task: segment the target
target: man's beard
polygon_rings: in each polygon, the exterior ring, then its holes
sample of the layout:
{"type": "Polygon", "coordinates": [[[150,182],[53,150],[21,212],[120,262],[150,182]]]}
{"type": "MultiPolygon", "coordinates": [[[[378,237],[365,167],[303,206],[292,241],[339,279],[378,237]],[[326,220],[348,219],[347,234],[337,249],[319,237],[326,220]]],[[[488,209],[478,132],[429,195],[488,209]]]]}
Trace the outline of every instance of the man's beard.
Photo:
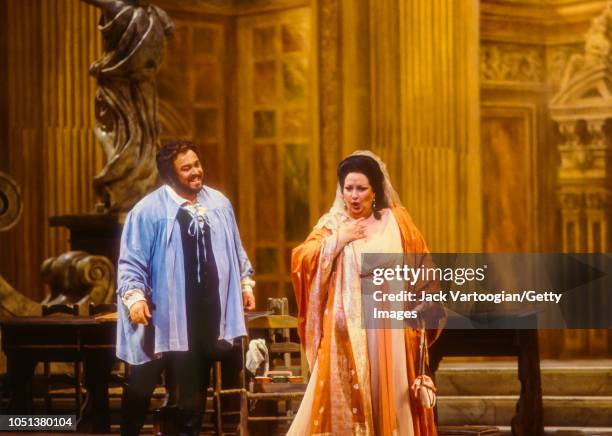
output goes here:
{"type": "Polygon", "coordinates": [[[177,175],[173,175],[172,180],[174,187],[179,190],[185,193],[194,194],[196,194],[202,189],[203,185],[202,176],[198,177],[200,178],[200,186],[196,189],[195,189],[190,186],[189,185],[190,181],[194,180],[196,178],[190,178],[187,182],[186,184],[182,183],[176,176],[177,175]]]}

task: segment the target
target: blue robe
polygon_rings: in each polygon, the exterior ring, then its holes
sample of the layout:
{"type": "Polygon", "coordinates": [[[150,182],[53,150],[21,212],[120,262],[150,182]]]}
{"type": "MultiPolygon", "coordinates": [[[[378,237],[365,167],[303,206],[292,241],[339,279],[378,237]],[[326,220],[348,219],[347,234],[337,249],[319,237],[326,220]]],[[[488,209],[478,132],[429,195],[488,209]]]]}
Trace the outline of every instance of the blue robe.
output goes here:
{"type": "MultiPolygon", "coordinates": [[[[161,356],[164,351],[184,351],[189,350],[185,301],[185,284],[182,243],[179,224],[176,219],[179,207],[163,186],[140,200],[128,214],[123,229],[118,267],[118,289],[117,357],[131,364],[141,364],[161,356]],[[120,298],[130,289],[142,289],[148,301],[153,303],[152,318],[147,326],[130,322],[128,309],[120,298]]],[[[219,293],[221,305],[220,339],[231,341],[235,338],[246,335],[241,287],[241,280],[253,274],[252,266],[242,246],[232,206],[228,199],[218,191],[206,186],[197,195],[197,202],[208,209],[206,218],[211,230],[211,240],[217,266],[219,281],[219,293]]]]}

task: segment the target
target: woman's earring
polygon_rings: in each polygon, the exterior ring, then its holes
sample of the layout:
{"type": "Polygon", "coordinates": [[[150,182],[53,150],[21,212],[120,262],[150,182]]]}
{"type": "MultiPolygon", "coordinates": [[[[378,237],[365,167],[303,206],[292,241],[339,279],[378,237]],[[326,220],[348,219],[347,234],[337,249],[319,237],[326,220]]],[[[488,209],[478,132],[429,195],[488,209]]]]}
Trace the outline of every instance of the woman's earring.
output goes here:
{"type": "Polygon", "coordinates": [[[376,209],[376,201],[374,198],[373,203],[373,209],[376,209]]]}

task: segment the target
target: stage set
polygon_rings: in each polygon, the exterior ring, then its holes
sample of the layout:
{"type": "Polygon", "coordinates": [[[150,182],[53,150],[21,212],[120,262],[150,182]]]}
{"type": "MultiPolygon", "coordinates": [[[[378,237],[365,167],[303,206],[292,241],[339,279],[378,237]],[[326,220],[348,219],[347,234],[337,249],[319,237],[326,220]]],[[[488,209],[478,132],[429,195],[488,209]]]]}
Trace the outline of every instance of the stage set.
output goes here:
{"type": "MultiPolygon", "coordinates": [[[[293,421],[313,371],[297,333],[302,331],[291,274],[293,249],[303,242],[336,197],[338,162],[356,150],[371,150],[385,162],[394,189],[433,253],[609,253],[612,243],[612,151],[612,2],[597,0],[156,0],[3,0],[0,9],[0,239],[1,415],[75,414],[77,433],[118,434],[122,389],[131,369],[115,357],[117,322],[117,265],[121,232],[128,212],[143,196],[160,186],[154,154],[168,139],[193,141],[203,162],[205,184],[223,192],[232,203],[242,243],[254,269],[256,310],[244,315],[249,337],[235,342],[229,356],[213,364],[202,434],[285,434],[293,421]],[[258,339],[270,368],[246,368],[254,362],[246,358],[252,339],[258,339]]],[[[429,349],[429,372],[438,388],[434,415],[439,435],[612,435],[612,336],[607,329],[446,329],[429,349]]],[[[170,422],[176,397],[172,374],[165,374],[157,383],[142,434],[175,434],[170,422]]],[[[547,324],[533,312],[528,321],[535,327],[547,324]]],[[[598,312],[597,304],[586,300],[580,310],[598,312]]],[[[462,320],[449,313],[447,327],[462,320]]]]}

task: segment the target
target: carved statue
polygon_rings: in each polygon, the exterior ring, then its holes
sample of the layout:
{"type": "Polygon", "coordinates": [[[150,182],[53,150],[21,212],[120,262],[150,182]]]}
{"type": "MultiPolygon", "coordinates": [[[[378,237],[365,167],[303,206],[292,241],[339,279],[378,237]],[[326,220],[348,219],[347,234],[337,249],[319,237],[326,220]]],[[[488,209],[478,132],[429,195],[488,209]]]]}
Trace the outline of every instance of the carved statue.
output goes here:
{"type": "Polygon", "coordinates": [[[93,179],[96,191],[103,199],[105,208],[114,211],[127,210],[157,183],[155,156],[158,146],[159,129],[155,75],[162,61],[166,41],[173,31],[174,25],[164,10],[140,0],[81,0],[102,10],[99,28],[103,38],[104,55],[90,66],[90,73],[97,79],[98,87],[95,98],[96,118],[96,134],[104,149],[107,159],[106,167],[93,179]]]}
{"type": "Polygon", "coordinates": [[[0,171],[0,231],[7,231],[17,224],[22,213],[23,209],[23,203],[21,197],[21,191],[16,181],[7,174],[0,171]]]}
{"type": "Polygon", "coordinates": [[[599,67],[608,67],[612,66],[612,43],[611,39],[612,33],[612,3],[610,0],[602,14],[593,19],[590,27],[585,36],[585,43],[584,54],[575,54],[571,56],[562,81],[561,88],[566,87],[569,83],[580,71],[587,70],[599,67]]]}
{"type": "Polygon", "coordinates": [[[97,303],[109,303],[114,300],[115,292],[115,270],[110,260],[103,256],[96,256],[80,251],[69,251],[59,256],[46,259],[41,266],[41,273],[44,282],[50,285],[51,292],[42,303],[48,305],[75,303],[82,304],[90,302],[97,303]]]}
{"type": "MultiPolygon", "coordinates": [[[[0,232],[7,231],[16,225],[22,215],[23,207],[23,203],[21,197],[21,191],[16,181],[7,174],[0,172],[0,232]]],[[[16,290],[0,275],[0,315],[6,316],[31,315],[36,315],[40,314],[40,304],[24,295],[20,292],[16,290]]],[[[2,365],[0,360],[0,369],[2,369],[2,365]]]]}
{"type": "MultiPolygon", "coordinates": [[[[559,142],[557,146],[560,159],[557,173],[558,195],[561,214],[562,251],[607,252],[612,245],[611,234],[605,230],[609,228],[612,208],[612,193],[610,188],[612,177],[612,150],[610,146],[612,139],[612,1],[608,1],[607,6],[593,21],[585,37],[584,52],[571,57],[564,74],[560,89],[549,104],[551,118],[557,123],[559,142]]],[[[581,310],[590,311],[595,309],[586,306],[581,310]]]]}

